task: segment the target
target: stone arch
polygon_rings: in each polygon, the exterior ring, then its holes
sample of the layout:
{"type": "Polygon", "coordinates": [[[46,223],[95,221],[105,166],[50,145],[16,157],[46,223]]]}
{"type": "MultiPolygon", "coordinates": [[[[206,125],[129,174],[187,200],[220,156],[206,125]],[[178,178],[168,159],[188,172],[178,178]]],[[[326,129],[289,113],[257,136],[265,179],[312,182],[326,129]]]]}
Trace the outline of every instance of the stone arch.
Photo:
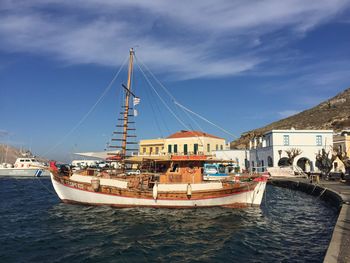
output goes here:
{"type": "Polygon", "coordinates": [[[285,157],[282,157],[278,162],[278,166],[289,166],[289,161],[288,163],[289,158],[285,157]]]}
{"type": "Polygon", "coordinates": [[[268,156],[267,161],[268,168],[269,167],[273,167],[273,160],[271,156],[268,156]]]}
{"type": "Polygon", "coordinates": [[[305,172],[310,172],[312,169],[312,164],[311,160],[305,157],[300,157],[302,158],[299,158],[296,164],[299,167],[305,172]]]}

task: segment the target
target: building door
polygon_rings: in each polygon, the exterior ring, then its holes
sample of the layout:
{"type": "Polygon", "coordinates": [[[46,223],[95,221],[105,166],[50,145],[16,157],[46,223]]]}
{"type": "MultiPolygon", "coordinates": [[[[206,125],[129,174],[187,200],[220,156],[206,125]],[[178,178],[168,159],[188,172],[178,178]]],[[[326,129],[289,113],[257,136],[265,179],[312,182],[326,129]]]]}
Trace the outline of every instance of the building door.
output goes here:
{"type": "Polygon", "coordinates": [[[301,168],[304,172],[310,172],[311,170],[311,164],[310,166],[311,161],[307,158],[304,157],[300,158],[297,162],[297,166],[301,168]]]}
{"type": "Polygon", "coordinates": [[[185,156],[186,155],[188,154],[188,145],[186,144],[184,144],[184,152],[183,150],[185,156]]]}
{"type": "Polygon", "coordinates": [[[194,154],[196,155],[198,151],[198,144],[194,144],[194,154]]]}

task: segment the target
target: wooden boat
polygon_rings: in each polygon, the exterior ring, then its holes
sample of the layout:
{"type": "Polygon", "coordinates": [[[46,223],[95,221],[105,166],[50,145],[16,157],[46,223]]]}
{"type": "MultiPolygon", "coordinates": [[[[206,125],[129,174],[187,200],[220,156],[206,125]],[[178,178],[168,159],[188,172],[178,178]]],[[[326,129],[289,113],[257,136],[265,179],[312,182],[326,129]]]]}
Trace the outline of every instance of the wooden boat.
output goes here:
{"type": "Polygon", "coordinates": [[[131,109],[129,100],[135,96],[131,90],[131,79],[133,68],[133,60],[134,52],[131,48],[130,55],[127,86],[123,85],[125,90],[125,101],[123,106],[121,132],[116,132],[123,137],[117,140],[121,142],[120,151],[111,158],[121,163],[121,169],[109,169],[103,170],[89,169],[73,172],[60,173],[54,163],[50,163],[51,178],[53,186],[60,199],[64,202],[92,205],[106,205],[118,207],[142,207],[175,208],[214,207],[220,206],[233,208],[260,205],[265,191],[267,177],[260,175],[243,175],[238,178],[234,176],[227,176],[223,179],[206,181],[203,172],[204,163],[215,162],[210,156],[200,155],[184,155],[141,157],[127,157],[129,137],[129,118],[131,109]],[[131,163],[138,163],[141,168],[137,173],[128,172],[126,167],[131,163]],[[153,167],[152,171],[142,168],[144,167],[153,167]]]}

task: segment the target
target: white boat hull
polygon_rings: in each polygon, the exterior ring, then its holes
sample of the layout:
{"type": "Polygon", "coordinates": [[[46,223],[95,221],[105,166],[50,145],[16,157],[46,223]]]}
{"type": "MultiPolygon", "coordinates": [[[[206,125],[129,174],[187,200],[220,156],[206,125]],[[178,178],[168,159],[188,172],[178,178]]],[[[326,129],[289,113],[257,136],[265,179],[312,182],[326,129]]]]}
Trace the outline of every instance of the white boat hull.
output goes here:
{"type": "Polygon", "coordinates": [[[53,186],[60,199],[64,202],[71,203],[76,203],[94,205],[107,205],[119,207],[153,207],[176,208],[212,207],[219,206],[235,207],[254,206],[259,206],[262,200],[266,185],[266,181],[258,182],[254,189],[248,191],[235,193],[224,196],[199,199],[177,200],[146,198],[125,197],[118,195],[95,192],[79,189],[73,186],[56,181],[51,173],[51,178],[53,186]]]}
{"type": "Polygon", "coordinates": [[[22,169],[16,168],[0,168],[0,176],[22,177],[35,177],[50,176],[50,175],[49,171],[35,168],[31,169],[31,168],[22,169]]]}

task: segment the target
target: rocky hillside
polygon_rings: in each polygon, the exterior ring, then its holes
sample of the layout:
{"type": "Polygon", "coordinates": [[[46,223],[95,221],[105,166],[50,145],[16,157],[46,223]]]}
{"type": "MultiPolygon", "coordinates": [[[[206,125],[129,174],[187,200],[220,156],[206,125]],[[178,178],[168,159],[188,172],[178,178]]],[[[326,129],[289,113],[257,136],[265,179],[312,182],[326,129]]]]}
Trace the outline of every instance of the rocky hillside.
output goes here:
{"type": "MultiPolygon", "coordinates": [[[[0,163],[5,163],[3,162],[10,163],[14,163],[17,158],[25,156],[33,156],[33,154],[28,150],[21,150],[12,146],[7,145],[3,144],[0,144],[0,163]]],[[[40,161],[46,162],[48,160],[41,158],[36,158],[40,161]]]]}
{"type": "Polygon", "coordinates": [[[325,101],[314,107],[289,117],[272,123],[268,125],[242,134],[240,138],[232,142],[231,143],[231,148],[235,149],[236,148],[241,149],[247,147],[249,141],[252,137],[273,129],[290,129],[292,126],[296,129],[332,129],[336,131],[339,131],[350,127],[350,87],[327,101],[325,101]]]}

